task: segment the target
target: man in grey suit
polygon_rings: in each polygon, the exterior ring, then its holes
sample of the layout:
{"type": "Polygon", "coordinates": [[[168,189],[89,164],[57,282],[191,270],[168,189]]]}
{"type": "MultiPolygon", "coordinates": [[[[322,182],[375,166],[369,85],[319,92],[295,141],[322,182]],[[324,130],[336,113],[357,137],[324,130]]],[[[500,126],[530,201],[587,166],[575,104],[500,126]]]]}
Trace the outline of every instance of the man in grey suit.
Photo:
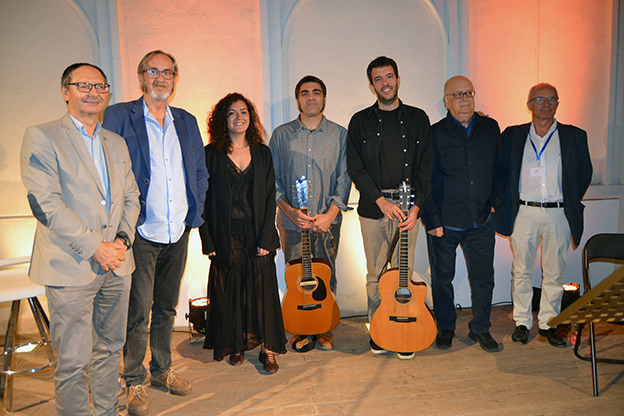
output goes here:
{"type": "Polygon", "coordinates": [[[131,167],[130,157],[123,138],[101,127],[98,118],[104,108],[109,88],[106,77],[102,70],[90,64],[78,63],[68,67],[61,78],[61,92],[68,106],[68,114],[59,120],[28,128],[25,134],[21,155],[22,180],[28,191],[28,200],[37,224],[30,270],[30,279],[46,286],[53,344],[58,353],[57,367],[54,375],[56,404],[58,415],[90,415],[89,390],[93,401],[93,415],[118,415],[118,378],[121,353],[125,338],[131,275],[135,267],[131,246],[134,239],[134,229],[140,210],[138,189],[131,167]]]}

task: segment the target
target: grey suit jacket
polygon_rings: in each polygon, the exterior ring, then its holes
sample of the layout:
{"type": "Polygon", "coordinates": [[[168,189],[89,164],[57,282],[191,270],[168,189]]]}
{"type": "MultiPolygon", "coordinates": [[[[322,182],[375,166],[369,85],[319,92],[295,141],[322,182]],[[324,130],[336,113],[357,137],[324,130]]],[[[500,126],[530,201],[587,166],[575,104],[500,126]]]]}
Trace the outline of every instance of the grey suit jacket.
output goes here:
{"type": "MultiPolygon", "coordinates": [[[[132,242],[140,208],[138,199],[139,192],[131,167],[131,163],[125,141],[119,136],[105,129],[100,130],[107,165],[110,187],[110,214],[99,175],[81,136],[68,114],[59,120],[28,128],[25,134],[21,154],[21,168],[22,180],[28,191],[28,199],[33,215],[38,219],[30,269],[30,279],[38,283],[55,286],[83,286],[94,280],[97,275],[106,272],[91,258],[102,241],[114,241],[117,232],[125,232],[132,242]]],[[[126,253],[126,259],[114,273],[119,276],[131,275],[135,267],[133,254],[130,248],[126,253]]]]}

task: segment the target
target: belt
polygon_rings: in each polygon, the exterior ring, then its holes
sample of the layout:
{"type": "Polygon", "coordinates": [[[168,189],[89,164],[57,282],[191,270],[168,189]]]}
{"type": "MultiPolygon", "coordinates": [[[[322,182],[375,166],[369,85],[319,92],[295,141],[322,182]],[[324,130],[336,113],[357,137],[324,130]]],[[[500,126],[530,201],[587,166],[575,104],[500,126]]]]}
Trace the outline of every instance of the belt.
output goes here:
{"type": "Polygon", "coordinates": [[[529,201],[519,200],[520,205],[524,205],[528,206],[544,208],[563,208],[565,203],[561,202],[535,202],[529,201]]]}

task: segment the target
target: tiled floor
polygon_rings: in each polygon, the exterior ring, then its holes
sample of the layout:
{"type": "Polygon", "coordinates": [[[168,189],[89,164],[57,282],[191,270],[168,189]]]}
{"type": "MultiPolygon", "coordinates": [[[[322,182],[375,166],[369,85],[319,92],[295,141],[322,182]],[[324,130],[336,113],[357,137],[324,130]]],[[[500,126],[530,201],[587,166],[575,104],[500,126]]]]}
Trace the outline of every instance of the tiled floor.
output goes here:
{"type": "MultiPolygon", "coordinates": [[[[592,397],[591,364],[575,358],[571,348],[553,348],[532,328],[528,345],[516,345],[510,339],[514,327],[509,306],[493,307],[491,333],[503,348],[500,352],[492,354],[484,351],[468,338],[467,322],[471,319],[471,310],[459,311],[457,334],[451,349],[443,351],[431,347],[418,353],[414,360],[401,361],[395,355],[373,356],[368,347],[368,336],[363,327],[364,318],[343,318],[335,331],[336,345],[333,351],[312,350],[304,355],[290,351],[277,359],[281,367],[276,375],[265,375],[257,356],[258,350],[246,353],[246,362],[240,367],[231,367],[226,361],[213,362],[211,351],[202,349],[203,339],[195,336],[190,343],[188,333],[174,332],[174,368],[184,377],[192,381],[194,389],[191,396],[177,397],[148,386],[151,415],[321,415],[333,414],[356,415],[567,415],[624,415],[624,365],[598,364],[600,397],[592,397]]],[[[32,375],[15,377],[14,415],[44,416],[56,414],[53,393],[52,370],[32,375]]],[[[624,327],[601,324],[597,326],[599,355],[624,359],[624,327]]],[[[121,394],[121,412],[125,415],[125,395],[121,394]]],[[[20,365],[27,365],[30,358],[22,358],[20,365]]],[[[583,351],[588,349],[585,340],[583,351]]]]}

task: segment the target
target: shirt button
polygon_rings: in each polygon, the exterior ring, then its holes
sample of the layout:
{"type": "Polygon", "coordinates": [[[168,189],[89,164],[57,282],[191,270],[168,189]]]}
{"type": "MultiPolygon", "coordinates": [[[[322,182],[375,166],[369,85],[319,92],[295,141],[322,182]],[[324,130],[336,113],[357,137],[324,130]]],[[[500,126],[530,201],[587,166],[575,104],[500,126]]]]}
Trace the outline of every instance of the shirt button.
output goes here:
{"type": "Polygon", "coordinates": [[[107,228],[107,225],[101,225],[103,226],[100,228],[105,229],[107,228]]]}
{"type": "Polygon", "coordinates": [[[377,136],[380,136],[380,133],[377,133],[377,136]]]}
{"type": "Polygon", "coordinates": [[[408,165],[406,162],[405,166],[407,167],[408,165]]]}
{"type": "Polygon", "coordinates": [[[407,149],[404,149],[404,152],[407,152],[407,149]]]}
{"type": "Polygon", "coordinates": [[[470,184],[473,185],[474,184],[473,181],[470,181],[470,184]]]}
{"type": "Polygon", "coordinates": [[[102,206],[105,206],[106,205],[106,201],[104,200],[103,200],[100,202],[102,206]]]}
{"type": "Polygon", "coordinates": [[[405,138],[405,135],[402,135],[402,138],[405,138]]]}

